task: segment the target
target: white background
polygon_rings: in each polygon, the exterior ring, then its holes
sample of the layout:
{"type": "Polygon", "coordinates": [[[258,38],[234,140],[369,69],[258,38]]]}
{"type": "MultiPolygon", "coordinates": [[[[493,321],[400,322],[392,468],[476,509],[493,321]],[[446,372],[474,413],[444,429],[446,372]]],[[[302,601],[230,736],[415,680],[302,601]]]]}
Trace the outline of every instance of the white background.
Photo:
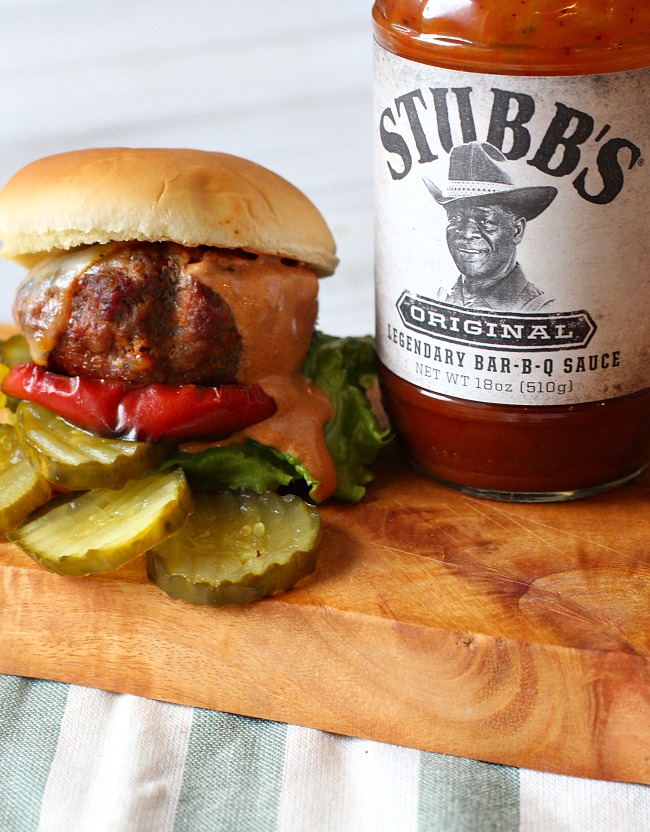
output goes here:
{"type": "MultiPolygon", "coordinates": [[[[115,0],[104,2],[71,0],[0,0],[0,185],[31,160],[54,153],[90,146],[136,146],[191,147],[235,153],[271,168],[305,191],[323,212],[337,240],[341,264],[335,276],[322,282],[320,328],[335,334],[362,334],[374,330],[372,271],[371,54],[370,2],[351,0],[318,3],[301,0],[247,0],[238,4],[221,0],[115,0]]],[[[10,321],[12,299],[24,270],[0,260],[0,321],[10,321]]]]}

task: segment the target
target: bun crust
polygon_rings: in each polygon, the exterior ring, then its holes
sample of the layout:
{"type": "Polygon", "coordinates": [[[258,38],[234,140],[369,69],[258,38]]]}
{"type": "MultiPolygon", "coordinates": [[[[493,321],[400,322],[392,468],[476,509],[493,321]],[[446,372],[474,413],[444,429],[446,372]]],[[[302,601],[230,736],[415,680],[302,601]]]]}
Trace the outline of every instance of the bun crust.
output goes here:
{"type": "Polygon", "coordinates": [[[103,148],[69,152],[37,160],[16,173],[0,193],[0,236],[4,244],[1,256],[29,267],[46,255],[83,245],[127,240],[175,242],[189,247],[201,245],[244,250],[291,258],[307,264],[320,276],[331,274],[337,265],[335,241],[320,212],[303,193],[279,176],[253,162],[228,154],[186,149],[103,148]]]}

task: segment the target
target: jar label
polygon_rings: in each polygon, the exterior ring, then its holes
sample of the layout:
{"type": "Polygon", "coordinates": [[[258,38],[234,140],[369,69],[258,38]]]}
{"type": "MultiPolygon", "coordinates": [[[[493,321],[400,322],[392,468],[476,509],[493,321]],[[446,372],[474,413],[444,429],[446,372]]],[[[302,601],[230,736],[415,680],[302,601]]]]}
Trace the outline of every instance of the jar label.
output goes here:
{"type": "Polygon", "coordinates": [[[384,366],[418,387],[454,397],[502,404],[561,405],[606,399],[636,392],[650,386],[650,167],[644,165],[650,144],[650,70],[589,76],[548,77],[487,75],[445,70],[400,58],[375,44],[375,197],[377,350],[384,366]]]}

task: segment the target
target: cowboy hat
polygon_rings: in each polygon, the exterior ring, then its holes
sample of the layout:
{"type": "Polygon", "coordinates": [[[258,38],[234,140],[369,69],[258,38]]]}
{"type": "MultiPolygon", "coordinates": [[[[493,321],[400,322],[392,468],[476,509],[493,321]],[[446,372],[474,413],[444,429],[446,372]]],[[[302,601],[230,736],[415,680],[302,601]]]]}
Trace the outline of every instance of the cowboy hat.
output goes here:
{"type": "Polygon", "coordinates": [[[549,186],[539,186],[517,187],[504,168],[504,164],[508,161],[502,152],[491,144],[475,141],[453,147],[450,154],[449,175],[446,194],[436,185],[424,176],[423,179],[433,197],[439,204],[448,209],[458,206],[484,206],[496,204],[509,208],[527,220],[532,220],[541,214],[551,203],[558,192],[556,188],[549,186]]]}

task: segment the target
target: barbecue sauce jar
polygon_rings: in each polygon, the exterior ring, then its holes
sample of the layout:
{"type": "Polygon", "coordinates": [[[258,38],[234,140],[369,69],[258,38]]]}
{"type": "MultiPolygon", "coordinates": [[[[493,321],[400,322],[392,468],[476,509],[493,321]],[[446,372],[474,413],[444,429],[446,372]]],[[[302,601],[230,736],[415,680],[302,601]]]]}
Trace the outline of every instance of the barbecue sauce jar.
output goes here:
{"type": "Polygon", "coordinates": [[[599,493],[634,478],[650,460],[650,164],[650,30],[650,4],[637,0],[376,0],[373,11],[375,60],[374,100],[377,347],[384,404],[412,462],[440,481],[477,497],[527,502],[560,501],[599,493]]]}

